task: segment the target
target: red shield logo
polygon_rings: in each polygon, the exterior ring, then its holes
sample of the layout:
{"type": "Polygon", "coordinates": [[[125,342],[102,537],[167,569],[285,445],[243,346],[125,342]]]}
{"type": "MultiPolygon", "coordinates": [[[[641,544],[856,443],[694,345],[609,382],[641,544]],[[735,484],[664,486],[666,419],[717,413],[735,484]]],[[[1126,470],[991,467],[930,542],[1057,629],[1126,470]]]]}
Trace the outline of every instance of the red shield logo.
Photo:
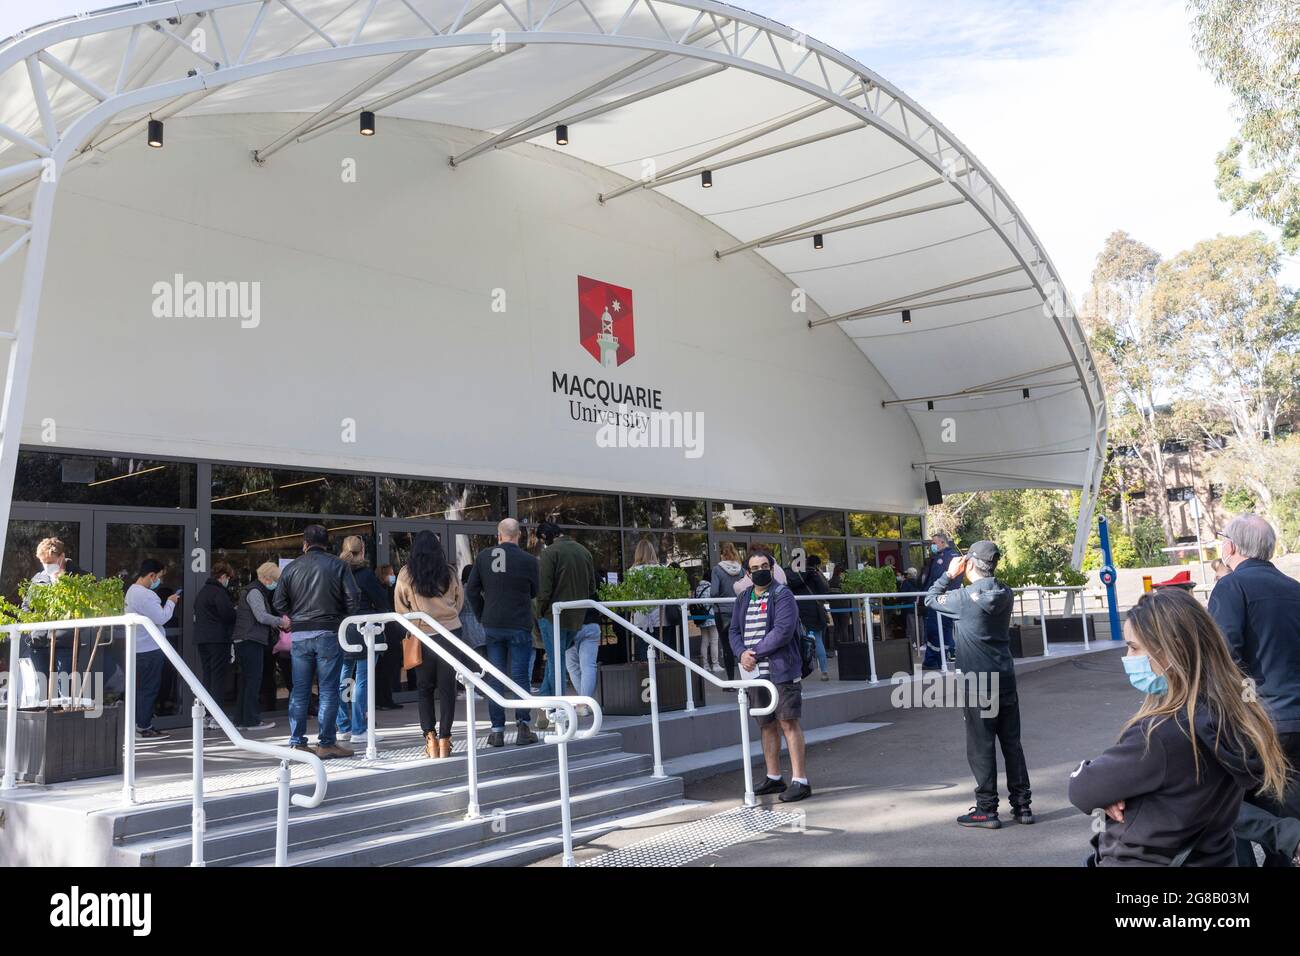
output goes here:
{"type": "Polygon", "coordinates": [[[620,366],[635,354],[632,290],[579,275],[578,290],[580,344],[603,366],[609,368],[620,366]]]}

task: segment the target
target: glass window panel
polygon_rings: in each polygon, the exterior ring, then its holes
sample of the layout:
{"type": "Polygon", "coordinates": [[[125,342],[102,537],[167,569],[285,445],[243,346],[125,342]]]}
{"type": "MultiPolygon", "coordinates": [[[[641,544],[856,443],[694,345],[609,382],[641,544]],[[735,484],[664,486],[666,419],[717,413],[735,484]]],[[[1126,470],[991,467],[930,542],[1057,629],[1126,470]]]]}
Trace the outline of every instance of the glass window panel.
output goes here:
{"type": "Polygon", "coordinates": [[[781,509],[775,506],[747,503],[733,503],[713,502],[713,527],[715,531],[729,531],[779,533],[783,531],[781,509]]]}
{"type": "Polygon", "coordinates": [[[623,496],[623,519],[625,527],[655,529],[706,530],[705,503],[701,500],[650,497],[642,496],[623,496]]]}
{"type": "Polygon", "coordinates": [[[19,451],[13,500],[46,503],[73,503],[160,508],[193,508],[195,504],[195,464],[182,462],[172,462],[126,457],[106,457],[19,451]]]}
{"type": "Polygon", "coordinates": [[[435,519],[497,522],[506,515],[507,499],[505,487],[461,482],[443,482],[413,479],[379,478],[380,515],[392,518],[435,519]]]}
{"type": "Polygon", "coordinates": [[[0,595],[17,605],[19,600],[18,587],[21,582],[29,579],[41,570],[41,565],[35,556],[36,545],[45,538],[56,538],[63,542],[66,557],[71,560],[70,568],[77,571],[84,570],[77,551],[80,535],[80,523],[75,521],[15,520],[9,522],[4,551],[3,561],[0,565],[0,595]]]}
{"type": "Polygon", "coordinates": [[[801,508],[786,508],[785,513],[786,531],[810,535],[843,536],[845,532],[845,515],[843,511],[823,509],[801,508]]]}
{"type": "Polygon", "coordinates": [[[907,545],[907,567],[916,569],[919,575],[923,571],[926,557],[926,549],[924,545],[920,543],[911,543],[907,545]]]}
{"type": "MultiPolygon", "coordinates": [[[[621,577],[624,567],[622,556],[621,535],[618,531],[598,531],[578,529],[566,533],[591,552],[597,575],[598,582],[606,580],[607,573],[616,573],[621,577]]],[[[521,539],[521,546],[536,557],[540,557],[543,550],[542,542],[534,527],[526,529],[526,536],[521,539]]]]}
{"type": "Polygon", "coordinates": [[[321,473],[215,464],[212,468],[212,506],[214,510],[282,512],[316,514],[371,515],[374,511],[374,480],[371,476],[321,473]]]}
{"type": "Polygon", "coordinates": [[[876,545],[870,542],[852,544],[852,562],[854,568],[877,566],[877,552],[876,545]]]}
{"type": "MultiPolygon", "coordinates": [[[[282,559],[294,559],[302,553],[302,530],[314,521],[306,518],[249,517],[214,515],[212,519],[212,544],[214,560],[226,561],[234,568],[240,585],[251,582],[259,565],[268,561],[277,563],[282,559]]],[[[344,538],[350,535],[360,535],[365,542],[367,559],[373,568],[375,555],[373,522],[325,521],[330,541],[328,549],[337,554],[344,538]]]]}
{"type": "Polygon", "coordinates": [[[850,512],[848,516],[850,537],[882,538],[896,540],[900,538],[900,519],[898,515],[869,512],[850,512]]]}
{"type": "Polygon", "coordinates": [[[562,525],[579,526],[605,526],[617,528],[620,524],[618,496],[559,490],[519,488],[518,493],[518,518],[533,525],[549,520],[562,525]]]}
{"type": "Polygon", "coordinates": [[[687,569],[710,567],[707,535],[702,533],[642,532],[624,534],[624,565],[629,568],[635,564],[635,551],[639,542],[647,538],[654,546],[658,564],[681,567],[687,569]]]}
{"type": "Polygon", "coordinates": [[[880,542],[878,549],[878,567],[891,567],[898,573],[902,560],[901,545],[895,542],[880,542]]]}
{"type": "Polygon", "coordinates": [[[922,518],[919,516],[903,515],[902,518],[902,537],[909,539],[920,539],[922,532],[922,518]]]}
{"type": "MultiPolygon", "coordinates": [[[[806,556],[817,555],[821,560],[821,571],[828,576],[833,573],[835,569],[845,567],[847,559],[847,545],[843,539],[821,538],[805,538],[796,542],[792,547],[799,547],[803,549],[806,556]]],[[[794,558],[793,549],[790,560],[794,558]]]]}

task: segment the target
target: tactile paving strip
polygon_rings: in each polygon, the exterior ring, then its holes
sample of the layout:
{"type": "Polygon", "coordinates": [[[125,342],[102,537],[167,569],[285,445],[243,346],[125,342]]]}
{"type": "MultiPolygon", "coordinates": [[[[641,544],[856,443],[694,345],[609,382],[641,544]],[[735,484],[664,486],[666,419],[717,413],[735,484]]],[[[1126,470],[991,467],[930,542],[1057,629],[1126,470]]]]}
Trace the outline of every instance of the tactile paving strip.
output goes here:
{"type": "MultiPolygon", "coordinates": [[[[358,769],[371,769],[427,759],[423,744],[400,747],[385,746],[383,739],[379,743],[379,752],[376,761],[365,760],[365,738],[360,738],[344,745],[355,750],[355,756],[348,758],[334,758],[324,761],[327,777],[332,773],[358,769]]],[[[204,795],[243,789],[276,785],[278,765],[271,764],[244,770],[204,776],[204,795]]],[[[193,792],[191,778],[153,786],[138,786],[136,794],[136,804],[190,799],[193,792]]],[[[307,764],[292,761],[289,765],[291,785],[309,782],[314,778],[307,764]]],[[[453,754],[464,754],[467,748],[467,739],[461,736],[453,736],[453,754]]],[[[476,738],[479,749],[486,748],[487,733],[476,738]]],[[[509,729],[505,734],[507,743],[513,743],[517,732],[509,729]]]]}
{"type": "Polygon", "coordinates": [[[805,817],[802,812],[776,810],[760,807],[740,807],[689,823],[657,836],[603,854],[578,865],[593,867],[671,867],[685,865],[769,831],[785,828],[802,829],[805,817]]]}

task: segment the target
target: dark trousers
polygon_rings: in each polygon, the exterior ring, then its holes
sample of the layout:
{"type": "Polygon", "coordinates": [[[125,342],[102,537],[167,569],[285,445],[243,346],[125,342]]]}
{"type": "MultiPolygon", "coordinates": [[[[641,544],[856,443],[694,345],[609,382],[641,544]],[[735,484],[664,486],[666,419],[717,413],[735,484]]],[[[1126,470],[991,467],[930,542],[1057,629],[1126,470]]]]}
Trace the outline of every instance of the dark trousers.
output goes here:
{"type": "Polygon", "coordinates": [[[136,653],[136,686],[135,715],[136,727],[140,730],[146,730],[152,726],[154,710],[161,686],[165,660],[163,652],[157,649],[136,653]]]}
{"type": "MultiPolygon", "coordinates": [[[[1300,771],[1290,777],[1289,784],[1281,803],[1255,794],[1247,794],[1244,801],[1279,817],[1300,818],[1300,771]]],[[[1289,732],[1278,734],[1282,748],[1293,768],[1300,768],[1300,733],[1289,732]]],[[[1275,850],[1265,845],[1264,867],[1291,867],[1291,855],[1296,851],[1293,846],[1289,852],[1275,850]]],[[[1253,865],[1253,858],[1248,857],[1249,847],[1241,848],[1239,843],[1239,861],[1250,860],[1246,865],[1253,865]]]]}
{"type": "MultiPolygon", "coordinates": [[[[456,673],[452,666],[438,654],[422,644],[422,663],[416,670],[419,716],[422,732],[427,733],[436,729],[438,738],[451,738],[456,706],[456,673]]],[[[448,648],[436,634],[432,639],[442,647],[448,648]]],[[[450,632],[459,637],[460,628],[450,632]]]]}
{"type": "Polygon", "coordinates": [[[401,690],[402,652],[401,637],[386,636],[388,649],[380,653],[376,663],[376,707],[393,707],[396,703],[393,696],[395,691],[401,690]]]}
{"type": "Polygon", "coordinates": [[[266,646],[258,642],[245,640],[234,643],[237,664],[239,668],[235,715],[235,722],[238,727],[251,727],[261,722],[259,710],[259,697],[261,692],[266,646]]]}
{"type": "Polygon", "coordinates": [[[723,618],[719,616],[718,620],[719,640],[723,664],[728,680],[735,680],[737,662],[729,640],[730,618],[723,618]]]}
{"type": "Polygon", "coordinates": [[[276,662],[272,644],[263,645],[263,654],[262,677],[259,692],[259,711],[273,711],[277,709],[278,699],[278,691],[276,679],[276,662]]]}
{"type": "Polygon", "coordinates": [[[231,643],[205,643],[197,645],[202,669],[202,684],[212,698],[219,706],[225,704],[231,669],[231,643]]]}
{"type": "Polygon", "coordinates": [[[998,674],[998,708],[995,716],[981,716],[985,711],[978,706],[964,707],[968,763],[976,780],[976,806],[982,812],[997,812],[999,798],[995,744],[1000,742],[1004,762],[1010,802],[1013,808],[1028,808],[1032,799],[1027,767],[1020,740],[1020,716],[1014,675],[998,674]]]}

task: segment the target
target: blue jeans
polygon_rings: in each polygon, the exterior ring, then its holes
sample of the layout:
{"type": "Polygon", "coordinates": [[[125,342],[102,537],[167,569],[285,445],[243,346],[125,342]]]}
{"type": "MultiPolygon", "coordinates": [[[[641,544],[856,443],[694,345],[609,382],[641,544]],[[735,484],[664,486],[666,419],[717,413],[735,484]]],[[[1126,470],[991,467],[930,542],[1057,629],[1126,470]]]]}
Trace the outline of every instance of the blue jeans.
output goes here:
{"type": "Polygon", "coordinates": [[[574,634],[573,643],[567,650],[565,660],[570,679],[580,695],[589,697],[594,695],[597,679],[597,658],[600,642],[600,625],[594,623],[586,624],[574,634]]]}
{"type": "Polygon", "coordinates": [[[291,646],[293,685],[289,703],[290,747],[306,744],[307,720],[313,677],[319,686],[318,739],[321,746],[332,746],[335,742],[335,724],[338,706],[340,673],[343,661],[343,652],[334,631],[313,631],[296,637],[291,646]]]}
{"type": "MultiPolygon", "coordinates": [[[[539,619],[539,627],[546,652],[546,659],[543,682],[537,696],[558,696],[563,694],[564,688],[555,690],[555,651],[552,624],[550,618],[539,619]]],[[[563,660],[578,631],[561,628],[561,639],[560,658],[563,660]]]]}
{"type": "Polygon", "coordinates": [[[339,701],[336,720],[336,728],[339,733],[345,733],[357,736],[366,735],[368,728],[367,713],[368,663],[366,658],[350,659],[345,657],[340,671],[339,686],[339,701]]]}
{"type": "Polygon", "coordinates": [[[823,637],[823,631],[820,629],[807,629],[808,634],[814,638],[816,655],[820,672],[824,674],[828,672],[828,660],[823,637]]]}
{"type": "MultiPolygon", "coordinates": [[[[483,630],[486,638],[485,655],[489,662],[499,670],[507,674],[524,692],[531,692],[530,660],[532,648],[532,634],[524,629],[492,627],[485,626],[483,630]]],[[[505,709],[489,697],[488,708],[492,731],[504,731],[506,720],[505,709]]],[[[527,725],[530,720],[530,710],[514,710],[514,718],[520,724],[527,725]]],[[[500,681],[489,675],[487,679],[490,686],[505,696],[513,696],[504,692],[500,681]]]]}
{"type": "Polygon", "coordinates": [[[943,637],[942,645],[950,652],[955,652],[955,644],[953,635],[954,621],[945,619],[936,611],[930,611],[925,617],[926,644],[922,666],[927,669],[941,666],[940,653],[940,632],[943,637]]]}
{"type": "Polygon", "coordinates": [[[162,677],[165,660],[163,652],[155,649],[150,651],[138,652],[136,656],[136,683],[135,716],[136,726],[140,731],[152,728],[153,712],[161,686],[162,677]]]}

